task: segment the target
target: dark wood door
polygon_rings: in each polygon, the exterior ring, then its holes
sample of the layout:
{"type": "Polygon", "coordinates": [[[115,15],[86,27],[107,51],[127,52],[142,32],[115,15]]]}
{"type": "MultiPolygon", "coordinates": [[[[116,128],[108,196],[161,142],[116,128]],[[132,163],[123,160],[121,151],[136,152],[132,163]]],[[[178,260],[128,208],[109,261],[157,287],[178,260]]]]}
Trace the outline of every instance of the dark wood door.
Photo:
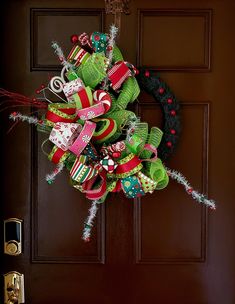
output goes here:
{"type": "MultiPolygon", "coordinates": [[[[20,124],[7,135],[10,124],[7,119],[10,109],[1,113],[1,218],[16,217],[24,219],[24,238],[23,255],[16,257],[2,256],[1,273],[16,270],[25,274],[25,285],[26,303],[35,304],[95,303],[170,304],[235,304],[234,221],[235,208],[232,200],[233,190],[233,155],[234,111],[233,72],[235,67],[234,54],[234,32],[235,4],[233,0],[151,1],[136,0],[130,3],[131,14],[122,18],[122,29],[119,44],[127,60],[137,65],[146,66],[161,73],[162,78],[166,80],[182,103],[182,117],[183,129],[178,149],[167,165],[183,172],[200,191],[207,192],[219,202],[217,212],[208,211],[190,199],[179,186],[172,181],[167,189],[146,197],[140,201],[130,201],[119,195],[111,195],[100,209],[91,242],[85,244],[81,239],[81,232],[89,205],[82,195],[68,184],[68,176],[62,173],[52,187],[46,184],[44,177],[53,168],[41,151],[41,144],[44,137],[33,132],[28,125],[20,124]]],[[[51,75],[58,73],[57,61],[50,46],[51,40],[57,40],[67,53],[70,47],[69,36],[74,33],[108,30],[112,17],[104,15],[104,1],[56,1],[13,0],[2,1],[1,16],[1,63],[2,87],[31,96],[35,89],[51,75]]],[[[140,116],[152,125],[161,126],[162,118],[160,108],[150,96],[142,91],[138,108],[140,116]]]]}

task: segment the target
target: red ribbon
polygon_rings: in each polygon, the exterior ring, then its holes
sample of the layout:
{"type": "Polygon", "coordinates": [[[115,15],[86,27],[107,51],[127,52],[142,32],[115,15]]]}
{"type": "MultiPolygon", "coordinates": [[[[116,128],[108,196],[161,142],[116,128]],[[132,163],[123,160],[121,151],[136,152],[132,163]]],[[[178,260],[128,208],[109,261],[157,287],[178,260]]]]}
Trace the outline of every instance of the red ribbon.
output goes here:
{"type": "MultiPolygon", "coordinates": [[[[67,117],[67,118],[60,116],[60,115],[53,112],[53,108],[52,111],[50,110],[47,111],[46,115],[46,119],[49,121],[54,123],[59,122],[72,122],[76,121],[77,117],[70,117],[72,118],[67,117]]],[[[72,108],[58,108],[57,110],[65,114],[70,115],[74,115],[76,111],[76,108],[74,107],[70,107],[72,108]]]]}
{"type": "Polygon", "coordinates": [[[68,152],[61,150],[63,149],[57,148],[56,152],[54,153],[51,159],[52,162],[56,164],[57,164],[59,163],[61,158],[63,157],[65,153],[66,153],[68,152]]]}
{"type": "Polygon", "coordinates": [[[100,140],[104,138],[109,135],[109,134],[113,129],[115,127],[115,123],[113,119],[109,118],[104,118],[110,121],[110,123],[108,127],[104,132],[99,135],[94,135],[93,138],[94,141],[100,140]]]}
{"type": "Polygon", "coordinates": [[[115,173],[117,174],[121,174],[126,173],[132,170],[139,165],[142,161],[143,160],[141,160],[135,155],[131,160],[123,164],[119,164],[117,168],[115,173]]]}
{"type": "Polygon", "coordinates": [[[90,199],[91,200],[97,200],[102,198],[105,193],[107,188],[106,175],[105,171],[103,170],[101,171],[99,171],[99,175],[93,178],[82,184],[83,191],[86,193],[86,198],[90,199]],[[101,182],[100,187],[97,188],[92,190],[92,188],[94,185],[98,176],[101,178],[101,182]]]}

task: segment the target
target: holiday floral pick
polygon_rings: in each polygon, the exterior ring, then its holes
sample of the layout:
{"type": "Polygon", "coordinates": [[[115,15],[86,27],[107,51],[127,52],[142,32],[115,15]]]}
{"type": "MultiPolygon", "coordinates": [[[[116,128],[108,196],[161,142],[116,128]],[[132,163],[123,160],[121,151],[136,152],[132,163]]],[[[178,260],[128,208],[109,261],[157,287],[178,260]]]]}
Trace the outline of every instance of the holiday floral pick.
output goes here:
{"type": "Polygon", "coordinates": [[[38,93],[42,92],[45,96],[32,99],[27,98],[21,95],[0,90],[1,95],[12,101],[12,105],[17,106],[25,105],[37,107],[42,113],[39,117],[25,115],[14,111],[9,118],[15,121],[26,121],[37,126],[37,130],[46,133],[52,146],[47,158],[55,164],[55,168],[51,173],[46,175],[46,179],[49,184],[53,183],[56,177],[63,169],[67,169],[71,185],[82,193],[92,202],[88,217],[85,221],[83,235],[84,241],[89,241],[92,228],[99,204],[104,203],[109,193],[122,192],[128,199],[133,199],[150,194],[167,186],[170,178],[183,185],[185,191],[197,201],[215,210],[215,202],[193,189],[182,174],[166,167],[163,162],[173,153],[180,134],[179,103],[167,84],[151,72],[142,69],[138,70],[131,64],[125,61],[115,42],[117,28],[112,26],[109,34],[95,32],[90,35],[83,33],[79,36],[73,35],[71,39],[73,45],[67,59],[57,42],[53,42],[52,45],[62,65],[61,75],[53,77],[47,86],[43,86],[38,93]],[[140,91],[139,85],[153,96],[162,106],[165,121],[163,131],[156,127],[149,128],[148,123],[140,120],[133,112],[126,109],[128,105],[136,100],[140,91]],[[46,97],[45,90],[53,91],[59,102],[54,102],[46,97]]]}

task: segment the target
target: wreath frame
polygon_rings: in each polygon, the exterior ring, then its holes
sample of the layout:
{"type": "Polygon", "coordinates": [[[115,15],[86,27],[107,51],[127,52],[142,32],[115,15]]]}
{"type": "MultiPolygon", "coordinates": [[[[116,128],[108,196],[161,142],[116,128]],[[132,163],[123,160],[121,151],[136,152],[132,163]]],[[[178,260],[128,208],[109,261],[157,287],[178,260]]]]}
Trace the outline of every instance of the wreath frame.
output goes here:
{"type": "Polygon", "coordinates": [[[161,79],[157,73],[157,75],[150,71],[144,68],[140,67],[139,69],[139,73],[137,77],[138,82],[141,89],[153,96],[155,100],[159,103],[163,114],[163,127],[160,128],[163,130],[163,136],[160,144],[158,148],[158,154],[160,158],[164,161],[168,160],[174,153],[178,144],[180,137],[182,126],[181,127],[180,110],[180,103],[173,92],[164,80],[161,79]]]}

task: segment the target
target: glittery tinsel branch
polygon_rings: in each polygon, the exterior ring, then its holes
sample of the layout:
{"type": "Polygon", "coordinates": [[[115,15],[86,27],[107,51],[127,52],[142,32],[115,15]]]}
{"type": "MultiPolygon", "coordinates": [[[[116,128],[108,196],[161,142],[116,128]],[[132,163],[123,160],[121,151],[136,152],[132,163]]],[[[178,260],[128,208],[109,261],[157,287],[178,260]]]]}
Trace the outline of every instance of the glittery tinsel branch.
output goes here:
{"type": "Polygon", "coordinates": [[[108,47],[107,45],[108,53],[107,58],[108,58],[110,65],[112,61],[113,52],[113,50],[115,43],[115,39],[117,35],[118,31],[118,29],[115,25],[111,25],[110,30],[110,36],[108,42],[108,47]]]}
{"type": "Polygon", "coordinates": [[[23,122],[25,121],[29,123],[30,124],[38,125],[42,125],[43,123],[43,121],[38,119],[37,117],[24,115],[18,112],[14,112],[9,115],[9,119],[13,120],[14,121],[23,121],[23,122]]]}
{"type": "Polygon", "coordinates": [[[134,118],[136,119],[132,119],[126,123],[127,127],[126,132],[126,139],[129,143],[131,137],[133,134],[135,130],[140,123],[140,118],[138,117],[134,118]]]}
{"type": "Polygon", "coordinates": [[[97,203],[98,204],[99,204],[99,200],[93,200],[92,203],[91,208],[89,210],[89,214],[84,225],[83,234],[82,238],[84,241],[89,242],[92,228],[94,224],[94,220],[96,216],[98,209],[97,203]]]}
{"type": "Polygon", "coordinates": [[[56,167],[52,172],[52,173],[46,175],[46,182],[47,180],[48,184],[52,184],[54,181],[57,175],[61,172],[62,172],[63,168],[64,168],[64,164],[63,163],[59,163],[56,167]]]}
{"type": "Polygon", "coordinates": [[[61,48],[56,41],[52,41],[52,47],[55,51],[55,52],[57,55],[62,65],[66,67],[67,70],[72,69],[73,71],[73,67],[74,68],[72,64],[67,61],[65,57],[61,48]]]}
{"type": "MultiPolygon", "coordinates": [[[[109,68],[111,66],[113,54],[113,50],[115,43],[115,39],[117,35],[118,31],[118,29],[115,25],[111,25],[110,29],[110,33],[107,48],[107,52],[106,56],[108,59],[109,68]]],[[[104,78],[104,83],[102,87],[104,90],[108,90],[108,76],[106,76],[105,80],[104,78]]]]}
{"type": "Polygon", "coordinates": [[[170,177],[178,182],[178,183],[183,185],[187,193],[192,196],[192,198],[199,202],[200,203],[204,204],[212,209],[216,209],[215,201],[213,200],[208,199],[207,196],[193,189],[190,184],[184,176],[179,172],[175,170],[172,170],[166,167],[167,172],[170,177]]]}

